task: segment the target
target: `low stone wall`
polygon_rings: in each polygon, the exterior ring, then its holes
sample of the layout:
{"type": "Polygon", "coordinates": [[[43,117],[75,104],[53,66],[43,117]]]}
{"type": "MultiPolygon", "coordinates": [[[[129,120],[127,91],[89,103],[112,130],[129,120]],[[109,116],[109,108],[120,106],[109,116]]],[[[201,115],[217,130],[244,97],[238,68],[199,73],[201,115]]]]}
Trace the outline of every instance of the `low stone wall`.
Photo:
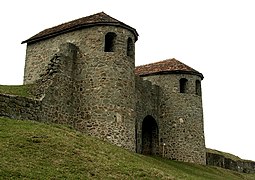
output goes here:
{"type": "Polygon", "coordinates": [[[0,94],[0,116],[3,116],[15,119],[22,119],[35,120],[40,121],[41,111],[42,106],[41,105],[41,101],[19,96],[12,95],[0,94]]]}
{"type": "Polygon", "coordinates": [[[206,163],[207,165],[216,166],[227,169],[244,173],[255,173],[255,162],[246,160],[235,160],[228,158],[227,158],[223,155],[218,154],[209,152],[207,152],[206,155],[206,163]]]}

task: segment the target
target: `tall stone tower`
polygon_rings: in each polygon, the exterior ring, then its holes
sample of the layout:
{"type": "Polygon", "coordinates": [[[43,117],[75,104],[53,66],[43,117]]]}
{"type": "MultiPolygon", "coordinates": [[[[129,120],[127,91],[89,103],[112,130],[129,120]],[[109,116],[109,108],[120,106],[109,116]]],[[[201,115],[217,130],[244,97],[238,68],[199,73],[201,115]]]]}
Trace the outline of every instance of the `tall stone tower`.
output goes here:
{"type": "Polygon", "coordinates": [[[90,134],[107,140],[117,145],[133,151],[135,150],[135,122],[134,124],[135,114],[134,110],[135,108],[135,83],[134,79],[135,57],[135,45],[134,43],[137,39],[137,34],[134,29],[110,17],[103,13],[101,13],[94,19],[107,19],[107,22],[96,24],[96,26],[84,29],[82,33],[83,39],[79,45],[80,53],[75,70],[76,72],[75,79],[77,87],[78,100],[80,104],[77,112],[78,118],[76,122],[76,127],[90,134]]]}
{"type": "Polygon", "coordinates": [[[24,80],[24,84],[33,83],[40,78],[40,74],[43,74],[53,55],[58,53],[61,45],[67,43],[72,44],[77,47],[77,54],[72,61],[72,68],[73,94],[72,101],[73,107],[73,119],[68,120],[78,129],[82,131],[109,141],[117,145],[133,151],[135,150],[135,125],[134,121],[135,111],[135,77],[134,73],[135,63],[135,43],[138,37],[138,34],[135,29],[101,12],[93,15],[82,18],[44,30],[22,43],[27,43],[26,62],[24,80]]]}

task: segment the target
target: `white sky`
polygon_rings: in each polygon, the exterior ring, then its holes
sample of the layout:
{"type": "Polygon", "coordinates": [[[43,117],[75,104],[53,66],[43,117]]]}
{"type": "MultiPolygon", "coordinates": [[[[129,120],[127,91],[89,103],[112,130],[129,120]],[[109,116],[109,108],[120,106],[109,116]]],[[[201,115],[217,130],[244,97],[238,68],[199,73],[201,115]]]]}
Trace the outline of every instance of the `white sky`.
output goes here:
{"type": "Polygon", "coordinates": [[[20,43],[42,30],[69,21],[103,11],[109,15],[135,28],[140,33],[136,46],[136,66],[170,58],[175,58],[203,73],[205,77],[202,82],[204,114],[206,146],[215,149],[232,153],[244,159],[255,160],[255,120],[254,116],[255,90],[253,68],[255,40],[255,1],[251,0],[151,0],[144,1],[132,0],[125,1],[114,0],[29,0],[9,0],[0,2],[0,24],[1,30],[0,37],[1,41],[0,80],[0,84],[22,84],[26,45],[20,43]]]}

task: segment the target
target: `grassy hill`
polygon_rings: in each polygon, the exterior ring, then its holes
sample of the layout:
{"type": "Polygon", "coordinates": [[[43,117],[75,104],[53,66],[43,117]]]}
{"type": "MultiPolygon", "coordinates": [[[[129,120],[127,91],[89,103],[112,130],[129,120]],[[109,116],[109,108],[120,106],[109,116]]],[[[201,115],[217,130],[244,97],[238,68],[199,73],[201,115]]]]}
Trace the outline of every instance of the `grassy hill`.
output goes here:
{"type": "Polygon", "coordinates": [[[196,179],[194,180],[202,179],[255,179],[255,175],[239,173],[220,168],[204,166],[168,160],[157,157],[150,157],[130,152],[92,137],[87,136],[66,126],[53,124],[46,124],[37,122],[16,120],[0,117],[0,179],[196,179]]]}

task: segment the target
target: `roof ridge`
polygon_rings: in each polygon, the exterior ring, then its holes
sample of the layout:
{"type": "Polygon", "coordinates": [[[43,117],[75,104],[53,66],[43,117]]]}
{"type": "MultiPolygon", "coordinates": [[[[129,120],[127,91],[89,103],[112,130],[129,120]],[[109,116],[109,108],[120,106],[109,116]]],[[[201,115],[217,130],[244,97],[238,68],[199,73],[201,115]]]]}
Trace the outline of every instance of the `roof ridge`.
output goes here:
{"type": "Polygon", "coordinates": [[[103,11],[98,13],[83,17],[57,25],[50,28],[45,29],[21,43],[35,42],[44,39],[61,34],[67,32],[76,30],[80,28],[83,28],[95,25],[104,25],[121,26],[130,30],[135,34],[137,40],[137,38],[138,34],[135,29],[116,19],[110,16],[104,12],[103,11]]]}
{"type": "Polygon", "coordinates": [[[156,74],[165,73],[182,73],[195,74],[199,76],[203,79],[203,77],[202,73],[201,73],[187,65],[178,60],[174,58],[170,59],[168,59],[152,63],[138,66],[135,69],[135,73],[141,76],[156,74]]]}
{"type": "MultiPolygon", "coordinates": [[[[140,65],[135,67],[141,67],[141,66],[153,65],[153,64],[161,63],[161,62],[170,61],[170,60],[176,60],[175,58],[171,58],[171,59],[160,60],[160,61],[152,62],[153,63],[143,64],[143,65],[140,65]]],[[[178,60],[177,60],[178,61],[178,60]]],[[[179,62],[180,62],[180,61],[179,62]]]]}

